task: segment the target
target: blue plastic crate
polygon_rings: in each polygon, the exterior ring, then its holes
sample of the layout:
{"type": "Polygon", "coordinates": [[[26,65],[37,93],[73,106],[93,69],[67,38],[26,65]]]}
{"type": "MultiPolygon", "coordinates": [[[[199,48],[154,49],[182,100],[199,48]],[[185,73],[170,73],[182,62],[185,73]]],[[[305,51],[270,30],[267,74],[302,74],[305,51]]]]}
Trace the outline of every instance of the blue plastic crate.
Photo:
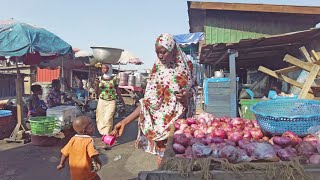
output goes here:
{"type": "Polygon", "coordinates": [[[320,125],[320,101],[313,100],[291,99],[278,99],[276,100],[272,100],[264,101],[257,103],[251,107],[251,111],[255,114],[258,123],[263,131],[270,133],[274,135],[279,135],[289,130],[295,133],[300,136],[304,136],[308,134],[307,132],[310,127],[320,125]]]}
{"type": "MultiPolygon", "coordinates": [[[[207,96],[209,96],[208,91],[209,87],[208,89],[208,83],[228,83],[230,82],[230,78],[208,78],[204,79],[203,87],[204,93],[204,101],[205,105],[208,105],[208,101],[209,97],[207,96]]],[[[239,77],[237,77],[237,81],[239,81],[239,77]]]]}

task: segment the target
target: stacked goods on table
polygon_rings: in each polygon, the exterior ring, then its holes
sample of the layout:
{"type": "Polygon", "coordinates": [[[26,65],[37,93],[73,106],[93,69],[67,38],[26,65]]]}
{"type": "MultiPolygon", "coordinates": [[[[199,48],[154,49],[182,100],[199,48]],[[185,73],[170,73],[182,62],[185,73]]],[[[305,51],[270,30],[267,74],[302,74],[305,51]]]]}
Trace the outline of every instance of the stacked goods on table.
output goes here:
{"type": "Polygon", "coordinates": [[[62,129],[64,129],[66,127],[67,127],[71,126],[73,119],[74,119],[80,115],[80,111],[78,110],[76,106],[56,106],[58,107],[49,108],[46,112],[46,116],[49,117],[53,117],[57,119],[59,124],[61,128],[62,129]]]}
{"type": "Polygon", "coordinates": [[[302,156],[309,159],[308,162],[314,164],[320,164],[320,144],[318,141],[316,136],[310,135],[302,139],[298,137],[294,132],[287,131],[280,136],[273,136],[270,140],[268,136],[264,136],[256,121],[251,121],[238,118],[231,118],[227,117],[215,118],[201,114],[198,119],[190,118],[186,119],[180,119],[175,125],[176,130],[173,137],[173,149],[176,153],[176,157],[191,158],[211,157],[216,158],[226,158],[230,163],[247,162],[261,160],[276,162],[280,160],[284,161],[288,161],[299,156],[302,156]]]}

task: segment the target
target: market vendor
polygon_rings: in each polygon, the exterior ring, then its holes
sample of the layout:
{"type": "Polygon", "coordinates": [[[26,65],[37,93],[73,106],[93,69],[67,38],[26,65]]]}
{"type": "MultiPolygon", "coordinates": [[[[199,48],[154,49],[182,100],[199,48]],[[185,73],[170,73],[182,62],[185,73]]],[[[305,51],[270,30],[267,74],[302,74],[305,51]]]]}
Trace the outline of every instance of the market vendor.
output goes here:
{"type": "Polygon", "coordinates": [[[140,100],[140,104],[133,113],[115,125],[112,135],[121,136],[125,127],[131,122],[140,116],[139,125],[139,132],[136,143],[136,147],[141,148],[145,151],[150,153],[159,155],[158,164],[159,165],[162,159],[170,131],[170,126],[180,118],[189,117],[194,116],[196,105],[195,103],[197,91],[197,86],[192,74],[193,69],[192,64],[187,58],[185,54],[175,42],[172,35],[168,34],[163,34],[158,37],[155,44],[155,48],[158,58],[153,67],[145,92],[144,98],[140,100]]]}
{"type": "Polygon", "coordinates": [[[124,100],[123,99],[120,91],[118,87],[118,78],[112,75],[112,66],[108,64],[102,64],[101,68],[102,74],[95,82],[95,92],[98,96],[99,98],[96,112],[96,116],[97,128],[100,134],[102,135],[106,135],[111,133],[113,124],[114,117],[116,110],[116,100],[118,97],[123,104],[124,104],[124,100]]]}
{"type": "Polygon", "coordinates": [[[47,98],[47,103],[49,108],[57,106],[62,105],[61,98],[63,97],[64,99],[66,95],[65,93],[60,91],[61,87],[60,80],[56,79],[52,80],[52,89],[48,95],[47,98]]]}
{"type": "MultiPolygon", "coordinates": [[[[33,93],[30,97],[28,103],[28,117],[30,118],[40,116],[46,116],[46,112],[47,108],[45,104],[42,100],[40,100],[39,96],[42,95],[42,87],[39,85],[36,84],[31,86],[31,90],[33,93]]],[[[40,136],[36,135],[31,135],[31,142],[33,145],[42,146],[50,146],[54,145],[59,142],[59,139],[55,137],[40,136]]],[[[27,120],[26,124],[28,129],[30,129],[29,123],[27,120]]]]}
{"type": "Polygon", "coordinates": [[[28,101],[28,114],[29,118],[31,115],[32,117],[37,116],[45,116],[46,114],[47,107],[44,101],[39,98],[42,94],[43,93],[42,88],[40,85],[36,84],[31,86],[31,90],[33,94],[30,97],[28,101]]]}

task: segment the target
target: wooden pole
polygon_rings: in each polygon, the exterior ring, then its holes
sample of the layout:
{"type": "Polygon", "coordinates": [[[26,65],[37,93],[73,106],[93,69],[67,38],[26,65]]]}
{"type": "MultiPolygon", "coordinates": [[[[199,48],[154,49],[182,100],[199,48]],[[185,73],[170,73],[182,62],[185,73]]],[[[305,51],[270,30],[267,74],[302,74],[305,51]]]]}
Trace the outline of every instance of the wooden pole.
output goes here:
{"type": "Polygon", "coordinates": [[[231,92],[230,96],[231,112],[231,117],[236,117],[237,115],[237,103],[238,105],[237,98],[237,93],[238,93],[237,89],[237,85],[236,68],[236,63],[235,63],[238,52],[230,49],[229,51],[228,49],[229,57],[229,61],[230,79],[230,88],[231,92]]]}

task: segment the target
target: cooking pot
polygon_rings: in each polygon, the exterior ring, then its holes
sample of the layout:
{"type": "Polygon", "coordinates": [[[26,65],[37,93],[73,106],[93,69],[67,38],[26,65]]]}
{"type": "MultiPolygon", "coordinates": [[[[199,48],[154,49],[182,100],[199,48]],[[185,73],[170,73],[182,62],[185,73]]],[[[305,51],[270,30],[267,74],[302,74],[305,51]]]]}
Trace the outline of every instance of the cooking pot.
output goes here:
{"type": "Polygon", "coordinates": [[[223,70],[218,70],[220,71],[215,71],[214,73],[214,77],[217,78],[223,78],[224,77],[224,73],[223,70]]]}

